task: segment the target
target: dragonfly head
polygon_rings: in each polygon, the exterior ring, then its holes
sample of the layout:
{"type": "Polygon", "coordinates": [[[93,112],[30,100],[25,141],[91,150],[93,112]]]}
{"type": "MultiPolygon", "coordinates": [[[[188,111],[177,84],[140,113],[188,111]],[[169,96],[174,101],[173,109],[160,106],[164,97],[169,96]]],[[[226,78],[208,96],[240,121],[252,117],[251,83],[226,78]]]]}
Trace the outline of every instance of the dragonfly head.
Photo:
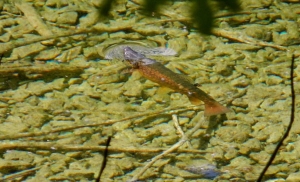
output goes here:
{"type": "Polygon", "coordinates": [[[125,60],[129,62],[130,64],[134,65],[138,65],[138,64],[142,65],[146,65],[155,63],[156,61],[152,59],[146,58],[145,55],[142,54],[133,50],[129,47],[125,47],[124,50],[124,56],[125,60]]]}

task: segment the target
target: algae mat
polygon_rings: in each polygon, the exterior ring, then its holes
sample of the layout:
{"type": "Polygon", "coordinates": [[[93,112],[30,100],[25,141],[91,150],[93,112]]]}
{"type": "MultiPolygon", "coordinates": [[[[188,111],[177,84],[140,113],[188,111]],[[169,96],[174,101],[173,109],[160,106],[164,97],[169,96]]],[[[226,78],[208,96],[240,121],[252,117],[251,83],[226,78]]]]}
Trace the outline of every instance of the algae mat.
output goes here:
{"type": "MultiPolygon", "coordinates": [[[[225,11],[216,12],[215,27],[211,36],[200,35],[191,25],[188,15],[190,4],[185,1],[170,1],[162,7],[158,15],[150,18],[141,13],[141,1],[135,0],[131,1],[119,0],[114,3],[109,18],[101,17],[98,12],[99,5],[98,1],[48,1],[0,1],[0,51],[1,55],[0,74],[0,181],[95,181],[99,175],[106,148],[108,152],[107,163],[101,176],[101,181],[127,181],[131,180],[158,181],[255,181],[281,138],[289,122],[291,106],[290,77],[290,66],[293,53],[295,57],[295,86],[296,96],[300,93],[299,39],[299,20],[300,4],[280,1],[256,1],[246,0],[241,3],[242,11],[234,14],[225,11]],[[177,52],[175,56],[154,55],[150,57],[159,61],[176,73],[187,75],[205,91],[221,103],[233,110],[225,115],[206,118],[203,115],[204,106],[193,106],[185,95],[175,92],[163,90],[160,86],[144,78],[135,71],[131,74],[123,72],[127,65],[120,60],[109,61],[104,59],[108,47],[132,41],[144,45],[169,48],[177,52]],[[111,140],[107,148],[107,141],[110,136],[111,140]]],[[[300,177],[298,170],[299,162],[299,123],[295,122],[289,137],[266,174],[266,181],[297,181],[300,177]]],[[[299,98],[296,97],[296,110],[299,111],[299,98]]],[[[297,120],[300,112],[296,112],[297,120]]]]}

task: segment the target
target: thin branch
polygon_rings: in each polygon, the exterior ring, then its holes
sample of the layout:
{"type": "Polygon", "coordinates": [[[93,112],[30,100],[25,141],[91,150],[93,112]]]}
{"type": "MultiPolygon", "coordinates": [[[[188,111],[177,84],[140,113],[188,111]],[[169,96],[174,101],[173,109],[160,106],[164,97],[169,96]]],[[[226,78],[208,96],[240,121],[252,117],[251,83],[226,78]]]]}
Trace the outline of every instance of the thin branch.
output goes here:
{"type": "Polygon", "coordinates": [[[121,26],[117,24],[116,25],[112,25],[101,23],[96,24],[93,28],[77,29],[76,30],[72,29],[67,31],[64,30],[64,32],[55,34],[55,35],[42,36],[38,37],[31,37],[30,39],[14,40],[10,40],[9,42],[0,44],[0,54],[2,54],[11,50],[15,48],[19,47],[38,42],[46,41],[51,39],[55,39],[65,37],[70,37],[82,34],[85,34],[97,32],[97,34],[99,34],[105,32],[114,32],[128,30],[135,29],[133,28],[143,26],[145,25],[161,23],[168,22],[181,21],[179,20],[157,20],[159,21],[154,21],[142,23],[138,23],[137,25],[134,25],[134,22],[128,22],[128,23],[121,26]]]}
{"type": "Polygon", "coordinates": [[[259,179],[258,177],[257,182],[261,182],[262,181],[265,174],[268,169],[272,164],[280,148],[283,144],[284,140],[288,137],[289,133],[294,122],[295,116],[295,102],[296,96],[295,98],[294,81],[294,65],[295,59],[294,55],[292,55],[292,59],[290,69],[291,67],[290,73],[291,91],[292,102],[291,105],[291,112],[290,121],[285,133],[284,134],[284,135],[277,145],[269,160],[263,170],[260,174],[259,179]]]}
{"type": "MultiPolygon", "coordinates": [[[[32,142],[16,141],[14,142],[10,141],[8,142],[0,142],[0,151],[10,150],[15,149],[30,150],[34,149],[35,151],[38,150],[60,151],[104,151],[106,150],[106,146],[95,146],[73,145],[61,145],[56,143],[58,142],[32,142]]],[[[161,152],[167,150],[166,148],[158,148],[136,147],[116,147],[110,146],[108,149],[109,152],[121,152],[138,153],[141,155],[152,155],[152,153],[156,153],[161,152]]],[[[199,154],[208,153],[203,151],[191,149],[182,149],[178,150],[178,152],[191,153],[199,154]]]]}
{"type": "Polygon", "coordinates": [[[43,166],[39,166],[34,168],[33,168],[21,171],[22,172],[18,172],[10,175],[3,176],[5,177],[0,178],[0,182],[4,182],[10,180],[12,180],[16,178],[24,177],[35,172],[43,166]]]}
{"type": "Polygon", "coordinates": [[[111,140],[111,136],[109,136],[107,140],[106,144],[105,148],[106,147],[103,153],[103,159],[102,163],[98,176],[96,180],[96,182],[100,182],[101,178],[102,175],[107,163],[108,155],[108,148],[110,144],[111,140]]]}
{"type": "Polygon", "coordinates": [[[252,45],[254,45],[264,47],[271,47],[280,50],[286,51],[287,49],[286,47],[270,43],[259,40],[245,35],[241,33],[241,32],[224,30],[219,28],[214,28],[212,32],[215,36],[224,37],[229,39],[232,40],[239,42],[246,43],[252,45]]]}
{"type": "Polygon", "coordinates": [[[169,108],[157,111],[152,112],[148,112],[140,114],[117,120],[110,120],[103,122],[89,124],[73,126],[69,127],[55,129],[48,131],[42,131],[26,133],[22,133],[11,135],[0,135],[0,140],[24,139],[26,137],[34,137],[46,135],[59,132],[72,130],[80,128],[89,127],[95,127],[109,125],[116,123],[133,119],[141,117],[148,117],[146,118],[152,117],[159,114],[165,113],[172,114],[176,114],[187,111],[191,110],[198,111],[203,109],[203,106],[197,106],[189,105],[191,106],[177,107],[169,108]]]}
{"type": "MultiPolygon", "coordinates": [[[[173,114],[172,117],[172,118],[174,122],[174,124],[177,130],[180,134],[182,138],[186,138],[186,136],[182,129],[181,128],[179,124],[178,118],[177,115],[173,114]]],[[[192,148],[192,146],[190,142],[188,140],[187,142],[188,146],[191,150],[192,148]]]]}
{"type": "Polygon", "coordinates": [[[28,21],[35,29],[40,35],[44,36],[48,36],[53,35],[49,28],[47,26],[42,19],[36,10],[29,4],[25,2],[20,1],[16,1],[15,4],[16,7],[23,12],[28,21]]]}
{"type": "Polygon", "coordinates": [[[205,117],[203,117],[202,120],[201,120],[195,125],[193,129],[184,136],[183,136],[181,140],[168,149],[164,151],[164,152],[158,155],[151,159],[151,161],[146,164],[137,174],[133,176],[131,180],[128,181],[130,182],[134,182],[138,180],[143,173],[155,163],[155,162],[164,157],[170,153],[175,151],[176,150],[181,146],[187,141],[188,141],[189,137],[191,137],[193,133],[197,131],[206,121],[205,117]]]}

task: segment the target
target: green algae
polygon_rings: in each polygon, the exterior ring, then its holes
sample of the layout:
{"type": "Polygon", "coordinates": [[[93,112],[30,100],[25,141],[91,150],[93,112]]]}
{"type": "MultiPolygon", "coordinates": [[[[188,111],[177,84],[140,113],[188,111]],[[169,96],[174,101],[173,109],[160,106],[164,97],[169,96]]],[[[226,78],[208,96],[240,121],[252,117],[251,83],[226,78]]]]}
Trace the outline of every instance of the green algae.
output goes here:
{"type": "MultiPolygon", "coordinates": [[[[1,49],[4,54],[1,63],[0,126],[1,134],[8,139],[23,133],[30,134],[80,125],[82,128],[39,135],[10,139],[9,143],[18,143],[13,152],[6,149],[1,141],[2,151],[0,169],[1,177],[40,165],[35,174],[29,174],[24,177],[27,181],[52,180],[92,180],[96,178],[103,158],[102,152],[90,149],[96,146],[105,146],[106,136],[112,136],[111,147],[120,147],[109,155],[109,161],[102,179],[114,181],[130,180],[133,170],[136,174],[145,161],[158,154],[149,151],[156,148],[167,149],[180,139],[170,116],[172,109],[162,114],[158,112],[171,106],[190,106],[187,96],[174,92],[162,93],[156,84],[144,79],[137,72],[131,75],[120,72],[126,66],[123,62],[99,60],[99,56],[105,57],[105,51],[113,47],[130,42],[136,42],[152,49],[166,45],[177,52],[176,56],[157,56],[156,60],[160,61],[175,72],[188,75],[206,91],[219,101],[230,106],[232,112],[227,114],[225,118],[215,117],[193,135],[190,142],[194,150],[204,150],[206,154],[179,152],[167,156],[149,169],[141,178],[145,180],[176,180],[181,181],[198,180],[199,176],[186,172],[178,162],[177,159],[197,161],[202,158],[211,163],[217,163],[221,174],[216,180],[229,180],[233,178],[244,180],[255,180],[287,126],[290,110],[289,72],[290,58],[284,51],[251,43],[233,43],[233,39],[211,36],[203,36],[196,33],[184,22],[175,21],[186,14],[184,3],[177,1],[168,5],[160,17],[146,18],[135,10],[140,7],[138,1],[128,2],[125,7],[123,0],[116,4],[117,11],[112,12],[113,20],[104,24],[97,14],[97,2],[74,1],[72,6],[68,6],[64,1],[49,1],[43,2],[35,2],[31,4],[43,18],[43,20],[55,35],[68,31],[69,36],[31,44],[30,41],[41,37],[26,20],[12,4],[4,3],[1,8],[5,14],[0,15],[1,49]],[[146,113],[143,117],[104,126],[100,125],[111,120],[120,121],[124,118],[135,116],[146,113]],[[90,27],[94,30],[82,35],[72,35],[77,28],[86,30],[90,27]],[[64,149],[50,148],[55,143],[66,146],[71,144],[73,148],[64,149]],[[49,59],[64,62],[57,64],[48,64],[49,59]],[[136,147],[131,152],[125,151],[129,147],[136,147]],[[83,126],[98,122],[98,126],[83,126]],[[142,147],[149,147],[143,151],[136,150],[142,147]],[[87,147],[84,151],[75,147],[87,147]],[[169,14],[173,21],[164,16],[169,14]],[[28,145],[22,148],[20,142],[28,145]],[[37,144],[30,145],[29,141],[37,144]],[[20,45],[13,42],[20,41],[20,45]]],[[[297,46],[299,36],[295,22],[297,18],[297,5],[280,2],[262,1],[249,1],[241,3],[245,13],[228,16],[222,16],[216,20],[216,25],[228,30],[232,30],[232,36],[237,31],[261,41],[287,46],[299,52],[297,46]],[[261,7],[270,7],[265,10],[261,7]]],[[[298,176],[293,170],[297,169],[299,155],[297,122],[288,143],[266,175],[270,178],[293,180],[298,176]]],[[[202,107],[195,110],[191,108],[178,112],[180,124],[184,132],[188,132],[197,122],[202,115],[202,107]]],[[[296,63],[295,74],[296,88],[299,88],[299,67],[296,63]]],[[[121,48],[115,52],[122,56],[121,48]]]]}

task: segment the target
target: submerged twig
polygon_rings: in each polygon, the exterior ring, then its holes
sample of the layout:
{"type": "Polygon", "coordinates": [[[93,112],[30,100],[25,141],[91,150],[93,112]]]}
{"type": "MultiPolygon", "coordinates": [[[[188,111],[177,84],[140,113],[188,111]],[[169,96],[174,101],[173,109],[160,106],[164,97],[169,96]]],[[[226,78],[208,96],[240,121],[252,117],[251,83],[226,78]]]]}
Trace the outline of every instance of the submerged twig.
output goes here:
{"type": "Polygon", "coordinates": [[[20,1],[16,1],[15,4],[17,8],[23,12],[28,21],[40,35],[45,36],[49,36],[53,34],[44,22],[36,10],[29,4],[25,2],[20,1]]]}
{"type": "Polygon", "coordinates": [[[110,25],[102,23],[98,23],[92,28],[78,29],[74,30],[74,29],[62,32],[63,33],[58,33],[54,35],[49,35],[45,36],[45,35],[38,37],[31,37],[30,39],[16,40],[12,40],[6,43],[1,43],[0,46],[0,54],[2,54],[11,50],[15,48],[19,47],[38,42],[46,41],[51,39],[55,39],[65,37],[70,37],[82,34],[85,34],[97,32],[97,34],[105,32],[114,32],[118,31],[131,30],[137,27],[143,26],[145,25],[161,23],[168,22],[179,21],[181,20],[160,20],[158,21],[146,22],[135,25],[131,22],[128,23],[123,26],[115,25],[110,25]]]}
{"type": "Polygon", "coordinates": [[[188,141],[189,137],[191,137],[193,133],[197,131],[204,123],[205,121],[206,123],[206,119],[204,116],[186,135],[182,137],[182,139],[178,142],[173,145],[173,146],[166,150],[162,153],[158,155],[153,158],[135,175],[131,178],[130,182],[132,182],[137,181],[142,174],[157,161],[165,156],[170,153],[176,150],[186,142],[188,141]]]}
{"type": "MultiPolygon", "coordinates": [[[[102,151],[106,150],[106,146],[95,146],[73,145],[61,145],[56,143],[58,142],[26,142],[22,141],[22,142],[17,141],[15,142],[10,141],[8,142],[0,142],[0,151],[15,149],[32,150],[30,149],[39,150],[60,151],[102,151]]],[[[158,148],[136,147],[112,147],[112,146],[107,149],[110,152],[121,152],[138,153],[142,155],[151,155],[155,153],[161,152],[166,150],[166,148],[158,148]]],[[[208,153],[206,152],[197,150],[189,149],[181,149],[177,151],[179,152],[194,153],[199,154],[208,153]]]]}
{"type": "Polygon", "coordinates": [[[5,77],[13,75],[17,73],[25,76],[29,78],[33,78],[29,76],[32,74],[36,76],[34,78],[39,77],[35,75],[39,75],[41,76],[47,74],[52,74],[50,75],[56,74],[59,72],[64,73],[62,74],[75,73],[80,73],[86,68],[90,65],[87,64],[85,65],[71,66],[73,65],[56,64],[46,65],[42,64],[44,65],[33,65],[27,66],[29,65],[19,66],[0,66],[0,77],[5,77]]]}
{"type": "MultiPolygon", "coordinates": [[[[177,130],[180,134],[182,138],[186,138],[186,136],[182,129],[181,128],[179,124],[178,118],[177,115],[173,114],[172,117],[173,122],[174,120],[174,124],[177,130]]],[[[187,140],[188,147],[192,149],[192,146],[190,142],[188,141],[187,140]]]]}
{"type": "Polygon", "coordinates": [[[259,40],[248,36],[246,36],[239,32],[234,31],[230,31],[217,28],[215,30],[214,28],[212,32],[215,36],[219,36],[223,37],[236,41],[253,45],[265,47],[271,47],[279,50],[283,50],[286,51],[287,49],[286,47],[270,43],[259,40]]]}
{"type": "Polygon", "coordinates": [[[189,106],[179,107],[169,108],[162,110],[152,112],[148,112],[140,114],[117,120],[109,120],[104,122],[81,125],[74,126],[62,128],[55,129],[48,131],[42,131],[27,133],[22,133],[11,135],[2,135],[0,136],[0,140],[18,139],[20,138],[24,139],[26,137],[35,137],[44,135],[48,135],[52,133],[56,133],[59,132],[72,130],[80,128],[89,127],[95,127],[100,126],[111,125],[115,123],[129,120],[141,117],[148,117],[146,118],[152,117],[158,114],[164,113],[175,114],[191,110],[198,111],[202,109],[203,108],[202,104],[201,106],[195,106],[191,105],[189,106]]]}
{"type": "Polygon", "coordinates": [[[0,178],[0,182],[4,182],[6,181],[16,179],[14,178],[25,177],[27,175],[31,174],[35,172],[43,166],[39,166],[34,168],[33,168],[21,171],[22,172],[18,172],[10,175],[3,176],[5,177],[0,178]]]}
{"type": "Polygon", "coordinates": [[[24,40],[12,40],[6,43],[1,43],[0,50],[0,54],[2,54],[15,48],[23,46],[30,44],[47,40],[59,38],[64,37],[74,36],[80,34],[86,34],[86,31],[82,31],[82,30],[77,31],[71,30],[73,31],[67,31],[60,34],[53,35],[47,36],[36,37],[24,40]]]}
{"type": "Polygon", "coordinates": [[[279,141],[275,149],[266,165],[263,170],[260,174],[259,179],[258,177],[257,181],[258,182],[262,181],[265,174],[268,169],[271,165],[277,154],[280,148],[283,144],[284,140],[288,137],[289,133],[294,122],[295,114],[295,98],[294,81],[294,67],[295,57],[296,56],[292,55],[292,59],[290,69],[291,67],[290,76],[291,92],[292,102],[291,107],[291,112],[290,121],[285,133],[281,140],[279,141]]]}

